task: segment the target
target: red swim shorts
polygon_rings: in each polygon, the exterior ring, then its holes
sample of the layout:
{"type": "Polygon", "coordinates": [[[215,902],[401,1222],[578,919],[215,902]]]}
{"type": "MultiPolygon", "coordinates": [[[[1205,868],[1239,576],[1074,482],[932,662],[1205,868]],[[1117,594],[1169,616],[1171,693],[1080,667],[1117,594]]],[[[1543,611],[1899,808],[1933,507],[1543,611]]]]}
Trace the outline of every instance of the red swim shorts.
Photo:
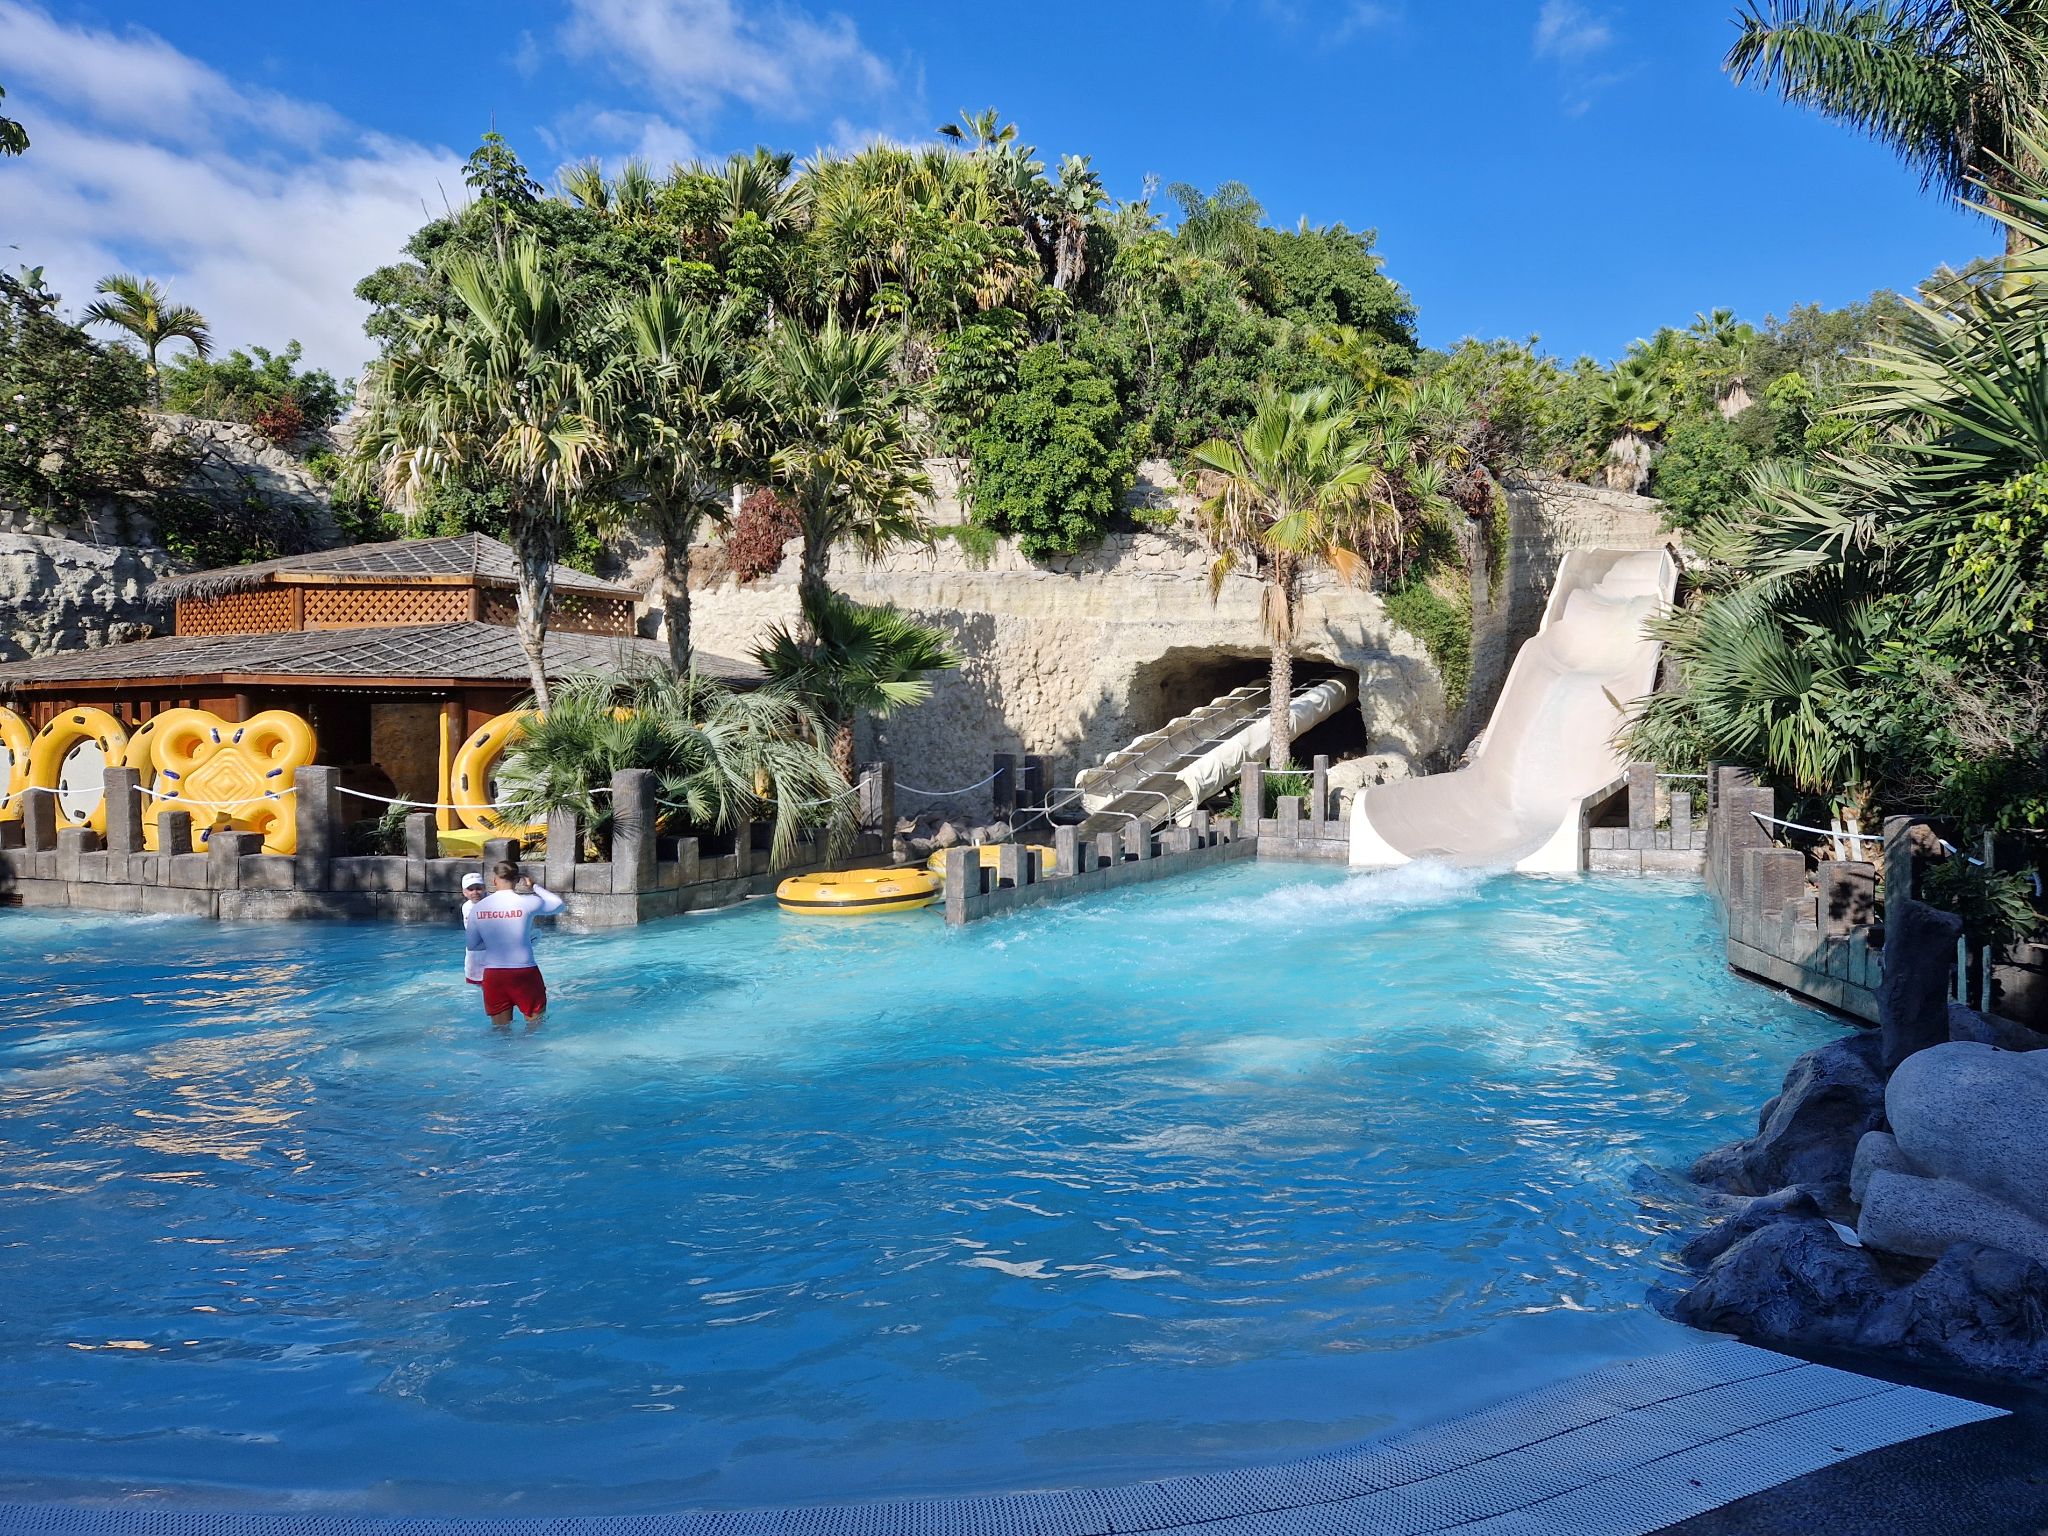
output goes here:
{"type": "Polygon", "coordinates": [[[482,1000],[486,1013],[495,1016],[510,1012],[515,1006],[527,1019],[537,1016],[547,1008],[547,992],[541,972],[537,967],[518,968],[486,968],[482,984],[482,1000]]]}

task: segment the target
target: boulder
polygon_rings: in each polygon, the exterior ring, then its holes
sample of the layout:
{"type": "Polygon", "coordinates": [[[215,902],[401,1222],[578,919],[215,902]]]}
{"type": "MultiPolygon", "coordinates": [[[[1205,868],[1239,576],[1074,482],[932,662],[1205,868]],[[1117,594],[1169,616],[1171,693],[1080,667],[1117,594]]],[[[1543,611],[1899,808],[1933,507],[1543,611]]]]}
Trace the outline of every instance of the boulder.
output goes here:
{"type": "Polygon", "coordinates": [[[2048,1181],[2041,1176],[2044,1151],[2048,1151],[2048,1056],[2001,1051],[1982,1044],[1953,1042],[1921,1052],[1900,1066],[1885,1091],[1887,1117],[1902,1152],[1916,1172],[1953,1180],[2009,1204],[2039,1222],[2048,1222],[2048,1181]]]}
{"type": "Polygon", "coordinates": [[[1949,1040],[1948,1002],[1951,970],[1962,923],[1958,916],[1901,894],[1887,898],[1882,973],[1878,995],[1884,1071],[1890,1072],[1915,1053],[1949,1040]]]}
{"type": "Polygon", "coordinates": [[[1870,1131],[1858,1141],[1850,1177],[1850,1192],[1852,1200],[1860,1205],[1864,1197],[1871,1175],[1878,1171],[1904,1172],[1911,1170],[1894,1137],[1886,1131],[1870,1131]]]}
{"type": "Polygon", "coordinates": [[[1960,1181],[1880,1168],[1867,1174],[1857,1232],[1864,1244],[1895,1254],[1937,1258],[1959,1243],[2002,1250],[2048,1266],[2048,1227],[2015,1207],[1960,1181]]]}
{"type": "Polygon", "coordinates": [[[1895,1311],[1900,1347],[1917,1357],[1946,1361],[1983,1374],[2026,1380],[2048,1380],[2048,1268],[2013,1252],[1962,1244],[1950,1248],[1912,1287],[1895,1311]]]}
{"type": "Polygon", "coordinates": [[[1817,1186],[1831,1195],[1846,1192],[1858,1139],[1884,1122],[1884,1087],[1879,1068],[1880,1040],[1865,1032],[1840,1039],[1798,1058],[1788,1073],[1780,1093],[1763,1108],[1757,1135],[1706,1154],[1694,1166],[1690,1175],[1696,1182],[1731,1193],[1760,1196],[1791,1186],[1817,1186]]]}
{"type": "Polygon", "coordinates": [[[1735,1334],[1767,1344],[1845,1348],[1882,1346],[1892,1334],[1884,1314],[1893,1290],[1871,1255],[1844,1243],[1824,1219],[1795,1216],[1766,1223],[1729,1246],[1675,1306],[1677,1320],[1703,1330],[1735,1334]]]}
{"type": "Polygon", "coordinates": [[[1794,1187],[1744,1201],[1736,1212],[1691,1238],[1680,1251],[1680,1259],[1691,1270],[1705,1270],[1734,1245],[1763,1228],[1793,1218],[1819,1218],[1825,1214],[1811,1190],[1794,1187]]]}
{"type": "Polygon", "coordinates": [[[2048,1036],[2010,1019],[1986,1013],[1951,1002],[1948,1011],[1950,1040],[1983,1044],[2014,1052],[2030,1052],[2048,1048],[2048,1036]]]}

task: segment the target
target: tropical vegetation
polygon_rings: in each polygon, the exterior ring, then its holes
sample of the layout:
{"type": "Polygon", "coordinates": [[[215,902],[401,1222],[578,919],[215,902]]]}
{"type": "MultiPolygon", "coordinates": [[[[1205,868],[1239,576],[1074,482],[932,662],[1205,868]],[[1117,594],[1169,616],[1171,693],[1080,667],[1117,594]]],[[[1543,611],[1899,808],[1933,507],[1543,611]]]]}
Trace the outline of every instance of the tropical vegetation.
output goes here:
{"type": "Polygon", "coordinates": [[[95,291],[102,296],[84,310],[85,323],[115,328],[128,334],[142,348],[152,400],[162,401],[159,351],[169,341],[184,340],[200,358],[211,351],[211,331],[203,315],[192,306],[172,303],[164,289],[155,280],[116,273],[100,280],[95,291]]]}
{"type": "Polygon", "coordinates": [[[196,349],[181,354],[162,371],[162,404],[166,409],[203,418],[250,424],[273,440],[284,444],[331,428],[349,404],[351,387],[324,369],[302,367],[303,347],[294,339],[278,352],[259,345],[233,349],[219,358],[196,349]]]}
{"type": "Polygon", "coordinates": [[[1932,812],[1962,836],[2027,832],[2048,822],[2048,286],[2048,175],[2048,119],[2036,114],[2014,132],[2021,161],[2001,184],[1999,211],[2022,239],[1997,281],[1952,286],[1908,307],[1894,340],[1876,346],[1870,371],[1822,418],[1832,445],[1810,461],[1769,461],[1751,473],[1743,500],[1693,531],[1703,564],[1692,600],[1665,625],[1685,686],[1651,699],[1633,733],[1633,746],[1673,765],[1723,760],[1754,764],[1854,825],[1880,812],[1932,812]]]}
{"type": "MultiPolygon", "coordinates": [[[[1779,89],[1785,98],[1845,122],[1893,148],[1921,176],[1923,186],[1957,198],[1985,188],[1987,212],[1998,217],[2025,178],[2042,170],[2024,130],[2027,114],[2048,99],[2048,5],[2039,0],[1751,0],[1738,15],[1739,34],[1725,65],[1737,79],[1779,89]]],[[[2006,225],[2009,256],[2030,236],[2020,225],[2006,225]]]]}
{"type": "Polygon", "coordinates": [[[825,723],[802,698],[777,687],[740,690],[703,674],[654,666],[626,672],[575,672],[559,680],[544,708],[530,713],[524,737],[504,762],[498,781],[507,816],[515,822],[544,821],[552,810],[575,811],[599,858],[609,857],[614,815],[605,787],[620,769],[645,769],[655,776],[658,830],[664,835],[730,835],[764,820],[772,827],[772,854],[783,860],[803,834],[820,828],[837,841],[852,831],[855,809],[831,758],[825,723]]]}

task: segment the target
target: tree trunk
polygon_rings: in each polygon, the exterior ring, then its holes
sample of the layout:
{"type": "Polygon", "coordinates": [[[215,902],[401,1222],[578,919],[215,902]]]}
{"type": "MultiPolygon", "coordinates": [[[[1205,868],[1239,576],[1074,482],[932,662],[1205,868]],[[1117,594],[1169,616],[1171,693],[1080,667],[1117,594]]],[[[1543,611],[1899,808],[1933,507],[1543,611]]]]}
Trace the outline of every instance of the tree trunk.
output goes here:
{"type": "Polygon", "coordinates": [[[690,549],[694,530],[689,519],[665,519],[662,530],[662,578],[664,622],[671,665],[678,675],[686,675],[690,667],[691,598],[689,588],[690,549]]]}
{"type": "Polygon", "coordinates": [[[1270,739],[1268,767],[1276,772],[1289,766],[1292,744],[1291,731],[1292,656],[1290,642],[1276,637],[1272,642],[1269,672],[1271,697],[1269,704],[1270,739]]]}
{"type": "Polygon", "coordinates": [[[1265,620],[1271,643],[1269,674],[1269,708],[1270,740],[1268,766],[1275,771],[1290,767],[1292,742],[1292,648],[1299,570],[1294,556],[1280,553],[1274,557],[1268,580],[1265,620]]]}
{"type": "Polygon", "coordinates": [[[528,662],[530,680],[536,705],[544,711],[550,704],[545,662],[547,617],[553,598],[554,540],[529,527],[517,541],[519,577],[517,613],[517,633],[528,662]]]}
{"type": "Polygon", "coordinates": [[[819,653],[821,637],[815,616],[822,614],[831,595],[827,581],[830,553],[829,543],[815,539],[807,530],[803,537],[798,588],[801,621],[798,631],[799,642],[813,659],[819,653]]]}
{"type": "Polygon", "coordinates": [[[831,751],[834,767],[846,784],[850,786],[855,782],[856,767],[855,756],[855,730],[853,717],[849,714],[834,721],[831,751]]]}

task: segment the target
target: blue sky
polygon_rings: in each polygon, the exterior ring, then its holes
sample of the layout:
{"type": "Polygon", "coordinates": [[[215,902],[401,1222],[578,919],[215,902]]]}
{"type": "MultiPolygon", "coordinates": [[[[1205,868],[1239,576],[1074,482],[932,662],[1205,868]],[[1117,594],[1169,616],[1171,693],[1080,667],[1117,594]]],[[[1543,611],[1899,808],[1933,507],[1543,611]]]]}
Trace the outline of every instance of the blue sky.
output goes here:
{"type": "Polygon", "coordinates": [[[459,159],[495,123],[543,178],[574,158],[714,154],[765,142],[799,151],[926,137],[958,108],[997,105],[1044,154],[1089,153],[1115,196],[1138,197],[1146,180],[1249,183],[1275,223],[1338,221],[1377,229],[1390,272],[1416,296],[1424,341],[1538,333],[1551,350],[1611,357],[1659,325],[1723,304],[1756,321],[1800,302],[1841,303],[1993,250],[1991,226],[1923,194],[1887,150],[1728,80],[1718,67],[1734,28],[1720,0],[1219,0],[1006,6],[727,0],[514,0],[510,3],[124,5],[0,3],[0,83],[36,141],[26,159],[0,165],[0,238],[79,303],[102,272],[128,266],[160,276],[214,318],[217,341],[278,343],[297,334],[322,363],[352,373],[367,350],[349,288],[460,186],[459,159]]]}

